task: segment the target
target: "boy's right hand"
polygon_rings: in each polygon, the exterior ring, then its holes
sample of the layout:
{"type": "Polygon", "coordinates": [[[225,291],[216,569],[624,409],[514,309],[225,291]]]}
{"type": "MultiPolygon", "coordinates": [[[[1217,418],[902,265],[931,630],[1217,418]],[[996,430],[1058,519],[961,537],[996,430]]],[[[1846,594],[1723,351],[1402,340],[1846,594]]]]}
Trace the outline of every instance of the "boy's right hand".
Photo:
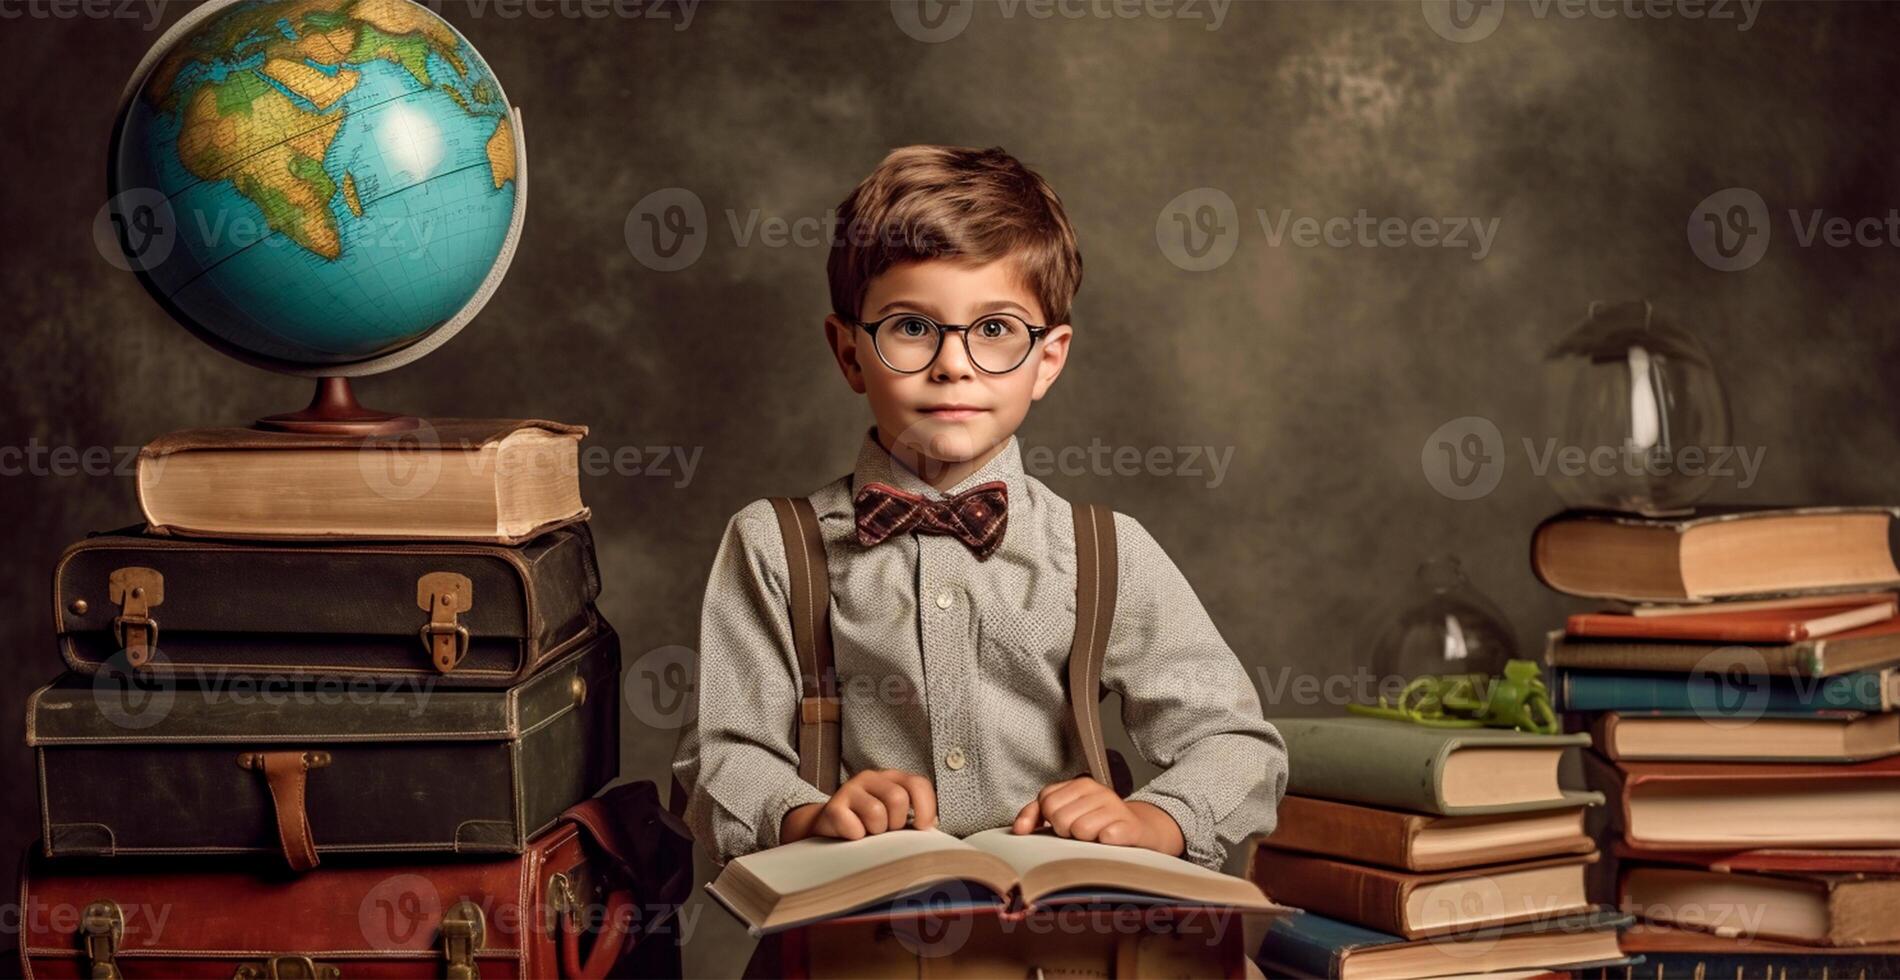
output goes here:
{"type": "Polygon", "coordinates": [[[815,835],[852,840],[910,826],[920,830],[936,827],[937,814],[934,787],[925,776],[901,770],[864,770],[851,776],[826,802],[804,804],[787,812],[781,824],[781,845],[815,835]]]}

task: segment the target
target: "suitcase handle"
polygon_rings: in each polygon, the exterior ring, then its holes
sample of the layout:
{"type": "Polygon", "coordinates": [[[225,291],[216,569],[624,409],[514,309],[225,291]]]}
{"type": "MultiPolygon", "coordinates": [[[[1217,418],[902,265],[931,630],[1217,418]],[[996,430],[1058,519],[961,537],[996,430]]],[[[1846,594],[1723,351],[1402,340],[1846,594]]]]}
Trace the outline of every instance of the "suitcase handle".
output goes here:
{"type": "Polygon", "coordinates": [[[563,976],[575,980],[604,980],[621,956],[638,943],[637,935],[628,943],[631,922],[637,913],[631,893],[621,889],[610,894],[603,928],[584,964],[579,955],[580,930],[575,925],[571,908],[559,917],[561,967],[563,976]]]}
{"type": "Polygon", "coordinates": [[[332,759],[328,751],[275,750],[240,752],[236,760],[238,767],[263,773],[272,802],[281,848],[291,870],[302,872],[315,867],[319,861],[308,820],[305,802],[308,770],[329,766],[332,759]]]}

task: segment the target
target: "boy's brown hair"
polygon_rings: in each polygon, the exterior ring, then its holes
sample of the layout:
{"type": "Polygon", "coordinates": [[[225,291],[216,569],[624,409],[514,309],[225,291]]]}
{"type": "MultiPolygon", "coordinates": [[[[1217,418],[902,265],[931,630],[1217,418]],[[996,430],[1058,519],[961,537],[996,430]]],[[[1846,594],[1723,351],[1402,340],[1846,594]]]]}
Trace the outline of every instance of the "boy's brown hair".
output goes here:
{"type": "Polygon", "coordinates": [[[1082,264],[1076,237],[1058,197],[1045,180],[999,147],[984,149],[938,145],[911,145],[893,150],[841,203],[827,270],[834,313],[855,321],[871,280],[896,265],[915,260],[952,258],[981,263],[1014,256],[1026,286],[1037,296],[1048,324],[1068,323],[1071,304],[1081,282],[1082,264]]]}

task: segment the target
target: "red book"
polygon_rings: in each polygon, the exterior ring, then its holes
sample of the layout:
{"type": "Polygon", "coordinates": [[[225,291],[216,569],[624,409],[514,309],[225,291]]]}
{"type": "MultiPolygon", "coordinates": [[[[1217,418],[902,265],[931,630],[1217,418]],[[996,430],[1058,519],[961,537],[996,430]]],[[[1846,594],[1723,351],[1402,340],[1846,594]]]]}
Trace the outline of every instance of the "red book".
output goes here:
{"type": "Polygon", "coordinates": [[[1658,849],[1729,852],[1765,848],[1900,847],[1900,756],[1852,764],[1612,763],[1594,752],[1583,755],[1591,786],[1610,798],[1612,825],[1634,846],[1658,849]]]}
{"type": "Polygon", "coordinates": [[[1900,848],[1775,848],[1733,852],[1690,852],[1634,846],[1626,842],[1617,842],[1612,848],[1620,861],[1689,865],[1725,872],[1817,872],[1822,873],[1900,875],[1900,848]]]}
{"type": "Polygon", "coordinates": [[[1572,637],[1597,638],[1628,638],[1735,643],[1787,644],[1829,636],[1892,619],[1896,613],[1896,602],[1890,596],[1875,602],[1787,609],[1763,609],[1651,616],[1607,612],[1574,614],[1567,619],[1566,634],[1572,637]]]}

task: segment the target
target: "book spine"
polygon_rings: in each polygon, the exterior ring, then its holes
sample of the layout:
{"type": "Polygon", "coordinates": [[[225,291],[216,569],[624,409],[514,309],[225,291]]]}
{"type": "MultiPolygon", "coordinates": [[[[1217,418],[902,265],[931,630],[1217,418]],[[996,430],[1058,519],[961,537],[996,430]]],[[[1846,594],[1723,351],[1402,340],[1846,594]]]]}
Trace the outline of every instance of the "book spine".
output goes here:
{"type": "Polygon", "coordinates": [[[1780,678],[1767,682],[1738,683],[1727,675],[1705,674],[1667,675],[1614,673],[1565,670],[1560,672],[1561,710],[1580,712],[1627,711],[1690,711],[1717,717],[1733,714],[1800,713],[1846,710],[1877,712],[1887,710],[1880,673],[1863,672],[1785,684],[1780,678]]]}
{"type": "Polygon", "coordinates": [[[1303,914],[1277,918],[1270,927],[1261,952],[1288,975],[1300,977],[1339,978],[1345,955],[1354,948],[1348,945],[1336,945],[1320,932],[1301,928],[1299,921],[1310,917],[1303,914]]]}
{"type": "Polygon", "coordinates": [[[1313,806],[1301,797],[1288,796],[1281,804],[1279,825],[1256,857],[1256,861],[1274,859],[1274,848],[1327,855],[1391,867],[1410,867],[1411,847],[1418,829],[1413,818],[1394,813],[1336,807],[1313,806]]]}
{"type": "Polygon", "coordinates": [[[1401,936],[1412,935],[1403,913],[1409,881],[1393,874],[1347,863],[1283,852],[1259,867],[1257,883],[1277,900],[1369,929],[1401,936]]]}
{"type": "MultiPolygon", "coordinates": [[[[1692,673],[1707,666],[1709,655],[1721,648],[1707,644],[1668,643],[1598,640],[1570,641],[1557,634],[1547,648],[1546,659],[1552,667],[1622,673],[1639,672],[1692,673]]],[[[1825,664],[1813,640],[1796,645],[1753,648],[1762,656],[1767,675],[1795,675],[1812,676],[1821,672],[1825,664]]]]}

